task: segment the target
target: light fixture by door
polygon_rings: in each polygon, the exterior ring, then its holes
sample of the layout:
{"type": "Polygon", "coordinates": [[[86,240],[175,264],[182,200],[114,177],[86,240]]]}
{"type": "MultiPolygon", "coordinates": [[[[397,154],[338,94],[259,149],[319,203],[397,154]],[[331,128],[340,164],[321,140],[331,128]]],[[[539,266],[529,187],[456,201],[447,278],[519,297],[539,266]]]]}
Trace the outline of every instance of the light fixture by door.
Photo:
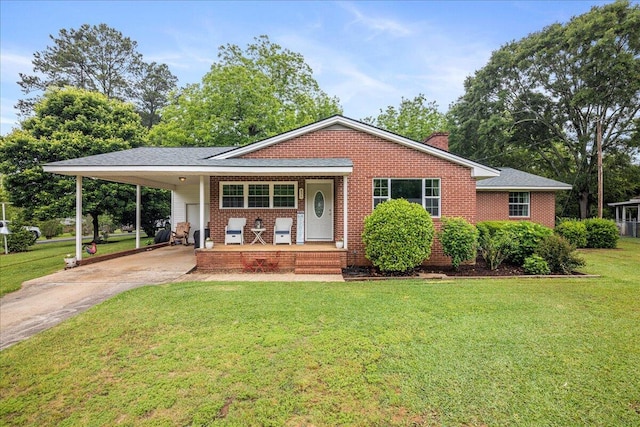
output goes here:
{"type": "Polygon", "coordinates": [[[183,176],[180,176],[179,179],[180,182],[185,182],[187,178],[183,176]]]}

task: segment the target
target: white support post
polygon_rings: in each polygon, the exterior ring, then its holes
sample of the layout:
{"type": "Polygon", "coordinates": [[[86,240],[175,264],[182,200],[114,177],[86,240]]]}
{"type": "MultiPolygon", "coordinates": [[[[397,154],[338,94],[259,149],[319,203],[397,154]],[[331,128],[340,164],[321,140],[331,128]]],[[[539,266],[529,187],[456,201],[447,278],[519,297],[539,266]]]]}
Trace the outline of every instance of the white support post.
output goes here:
{"type": "Polygon", "coordinates": [[[141,189],[140,185],[136,185],[136,237],[135,235],[136,242],[136,246],[135,244],[136,249],[140,249],[140,239],[141,217],[141,189]]]}
{"type": "Polygon", "coordinates": [[[343,177],[343,214],[344,246],[345,249],[348,249],[348,178],[345,174],[343,177]]]}
{"type": "Polygon", "coordinates": [[[82,258],[82,249],[83,229],[82,218],[83,220],[82,212],[83,208],[82,199],[82,181],[83,177],[81,175],[77,175],[76,178],[76,258],[79,262],[82,258]]]}
{"type": "Polygon", "coordinates": [[[204,215],[205,211],[205,207],[204,203],[205,199],[205,193],[204,176],[200,174],[199,187],[199,231],[200,229],[199,238],[199,248],[204,248],[205,234],[204,215]]]}

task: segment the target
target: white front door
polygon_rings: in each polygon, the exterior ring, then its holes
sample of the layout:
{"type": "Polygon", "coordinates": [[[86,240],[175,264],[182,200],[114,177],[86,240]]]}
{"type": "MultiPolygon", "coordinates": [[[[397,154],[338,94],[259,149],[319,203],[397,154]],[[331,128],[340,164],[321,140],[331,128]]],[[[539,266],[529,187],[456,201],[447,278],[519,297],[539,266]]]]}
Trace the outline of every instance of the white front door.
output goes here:
{"type": "Polygon", "coordinates": [[[306,240],[311,241],[333,241],[333,212],[334,208],[333,181],[306,181],[306,197],[305,210],[306,240]]]}

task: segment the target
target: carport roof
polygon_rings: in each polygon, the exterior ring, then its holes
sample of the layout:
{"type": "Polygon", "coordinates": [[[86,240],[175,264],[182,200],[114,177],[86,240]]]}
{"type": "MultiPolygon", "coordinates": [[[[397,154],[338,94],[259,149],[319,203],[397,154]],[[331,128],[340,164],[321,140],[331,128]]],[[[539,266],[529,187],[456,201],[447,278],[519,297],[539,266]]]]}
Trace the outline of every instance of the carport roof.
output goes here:
{"type": "MultiPolygon", "coordinates": [[[[222,159],[214,157],[238,147],[141,147],[133,149],[90,156],[48,163],[43,166],[44,171],[65,175],[79,175],[119,182],[175,190],[180,183],[178,177],[215,176],[290,176],[294,175],[317,176],[339,176],[352,174],[353,162],[346,158],[290,158],[284,159],[262,158],[232,158],[222,159]]],[[[186,184],[194,184],[193,179],[186,184]]]]}

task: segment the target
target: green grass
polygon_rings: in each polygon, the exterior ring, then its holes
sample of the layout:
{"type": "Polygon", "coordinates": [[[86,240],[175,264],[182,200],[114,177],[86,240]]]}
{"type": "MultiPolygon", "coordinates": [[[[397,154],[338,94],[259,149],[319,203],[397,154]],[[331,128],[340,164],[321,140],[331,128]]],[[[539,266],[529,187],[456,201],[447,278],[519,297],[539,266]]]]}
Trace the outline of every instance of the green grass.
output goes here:
{"type": "Polygon", "coordinates": [[[626,239],[617,250],[585,250],[586,272],[603,274],[601,278],[466,280],[428,282],[417,280],[345,283],[177,283],[136,289],[120,295],[60,325],[0,353],[0,425],[116,425],[325,426],[344,425],[367,426],[516,426],[640,426],[640,285],[636,271],[640,263],[640,239],[626,239]]]}
{"type": "MultiPolygon", "coordinates": [[[[66,254],[75,254],[75,241],[67,241],[63,242],[44,243],[31,246],[27,252],[0,254],[0,296],[18,290],[24,281],[39,277],[64,269],[64,263],[63,259],[66,254]]],[[[135,237],[129,236],[111,237],[106,244],[98,244],[98,254],[106,254],[135,248],[135,237]]],[[[85,240],[85,244],[90,240],[85,240]]]]}

